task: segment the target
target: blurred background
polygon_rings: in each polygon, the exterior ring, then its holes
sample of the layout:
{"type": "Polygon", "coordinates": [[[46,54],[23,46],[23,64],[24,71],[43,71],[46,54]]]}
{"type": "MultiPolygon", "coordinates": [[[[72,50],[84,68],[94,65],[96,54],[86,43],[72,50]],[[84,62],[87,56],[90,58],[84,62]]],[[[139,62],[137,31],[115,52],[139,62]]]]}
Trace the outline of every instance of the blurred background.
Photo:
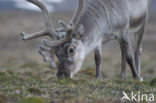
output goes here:
{"type": "MultiPolygon", "coordinates": [[[[49,38],[47,37],[39,38],[37,39],[23,42],[21,39],[20,35],[20,31],[23,31],[27,33],[32,33],[44,28],[44,22],[42,14],[41,14],[39,9],[35,6],[29,3],[24,0],[0,0],[0,70],[4,72],[7,66],[8,65],[13,66],[15,67],[24,63],[29,63],[33,62],[41,64],[43,64],[42,59],[42,58],[37,52],[37,45],[40,44],[40,40],[44,38],[49,38]]],[[[142,74],[145,78],[153,77],[156,73],[156,0],[152,0],[150,5],[149,20],[146,29],[146,31],[143,42],[142,67],[142,74]]],[[[50,12],[51,10],[52,14],[52,19],[54,23],[54,26],[57,27],[58,25],[57,21],[61,19],[66,21],[69,22],[71,18],[76,7],[76,5],[78,0],[43,0],[47,6],[50,12]]],[[[103,61],[102,65],[103,69],[104,72],[109,74],[116,75],[120,73],[120,48],[118,43],[114,41],[113,42],[109,42],[104,45],[103,48],[103,61]]],[[[83,68],[93,68],[94,64],[93,54],[86,59],[83,68]],[[88,61],[91,60],[93,61],[88,61]]]]}
{"type": "MultiPolygon", "coordinates": [[[[29,3],[25,0],[1,0],[0,3],[0,10],[31,10],[38,11],[39,9],[33,5],[29,3]]],[[[43,0],[44,2],[45,3],[46,3],[50,11],[56,12],[65,11],[73,11],[75,8],[78,0],[43,0]]],[[[154,0],[150,0],[152,1],[151,3],[150,10],[152,11],[156,11],[156,1],[154,0]]]]}

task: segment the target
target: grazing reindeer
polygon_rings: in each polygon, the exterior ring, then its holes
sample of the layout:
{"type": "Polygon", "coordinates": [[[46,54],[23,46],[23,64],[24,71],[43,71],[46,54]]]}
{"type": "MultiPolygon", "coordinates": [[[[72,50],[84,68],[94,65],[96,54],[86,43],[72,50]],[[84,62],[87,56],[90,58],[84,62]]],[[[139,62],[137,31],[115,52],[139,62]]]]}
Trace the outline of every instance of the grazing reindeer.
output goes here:
{"type": "Polygon", "coordinates": [[[58,78],[63,77],[71,77],[80,69],[85,57],[92,51],[96,52],[95,53],[96,75],[97,79],[101,77],[101,48],[102,42],[114,39],[118,40],[120,44],[121,48],[122,56],[122,60],[121,75],[123,78],[127,76],[125,75],[126,65],[126,60],[129,65],[132,71],[133,77],[141,81],[143,80],[140,76],[140,63],[141,45],[142,37],[143,37],[146,20],[148,13],[148,4],[149,0],[79,0],[79,4],[77,10],[68,26],[64,21],[58,21],[63,27],[58,29],[54,30],[52,23],[50,19],[50,15],[45,5],[41,1],[37,0],[26,0],[38,6],[42,10],[44,15],[46,28],[39,32],[33,34],[29,34],[21,33],[23,40],[28,40],[47,35],[51,37],[53,41],[41,40],[45,46],[39,46],[39,53],[43,56],[44,60],[49,62],[51,64],[52,68],[56,68],[56,65],[54,61],[54,54],[58,59],[58,69],[57,76],[58,78]],[[131,35],[135,34],[135,50],[133,54],[131,43],[130,36],[131,35]]]}

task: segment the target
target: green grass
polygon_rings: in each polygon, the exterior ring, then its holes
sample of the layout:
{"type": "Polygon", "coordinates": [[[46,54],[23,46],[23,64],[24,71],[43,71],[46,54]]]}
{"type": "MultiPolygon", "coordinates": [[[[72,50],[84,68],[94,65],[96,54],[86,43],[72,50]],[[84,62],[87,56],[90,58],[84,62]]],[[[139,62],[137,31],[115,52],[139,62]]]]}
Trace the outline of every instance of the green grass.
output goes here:
{"type": "Polygon", "coordinates": [[[45,100],[44,100],[40,98],[35,97],[31,97],[29,98],[23,99],[18,103],[46,103],[45,100]]]}
{"type": "MultiPolygon", "coordinates": [[[[6,103],[6,101],[10,101],[12,103],[49,103],[52,101],[56,101],[60,103],[64,103],[64,101],[68,103],[72,103],[76,101],[79,103],[94,103],[107,100],[112,99],[112,98],[118,100],[122,97],[122,92],[123,90],[129,93],[133,90],[135,92],[139,91],[142,93],[148,93],[146,94],[154,93],[156,96],[156,89],[154,92],[154,88],[156,88],[156,82],[155,78],[150,80],[151,79],[143,81],[145,82],[140,82],[136,80],[132,79],[127,79],[125,80],[118,77],[115,77],[103,76],[102,80],[96,80],[95,77],[95,70],[92,68],[85,69],[79,72],[77,75],[79,78],[75,80],[73,79],[67,79],[57,80],[54,74],[55,74],[56,70],[50,70],[49,68],[45,68],[44,65],[35,63],[26,63],[28,64],[23,64],[20,66],[12,70],[8,69],[10,70],[4,72],[0,72],[0,103],[6,103]],[[22,69],[26,72],[13,72],[15,71],[19,71],[22,69]],[[9,72],[12,71],[12,73],[9,72]]],[[[105,75],[104,73],[101,74],[105,75]]]]}

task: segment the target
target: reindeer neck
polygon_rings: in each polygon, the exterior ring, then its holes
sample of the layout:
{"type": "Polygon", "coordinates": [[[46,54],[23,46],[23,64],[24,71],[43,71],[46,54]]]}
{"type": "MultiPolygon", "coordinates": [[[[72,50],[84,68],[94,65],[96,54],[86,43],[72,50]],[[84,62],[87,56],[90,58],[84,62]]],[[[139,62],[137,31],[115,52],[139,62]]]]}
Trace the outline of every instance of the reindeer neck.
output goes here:
{"type": "Polygon", "coordinates": [[[107,19],[104,18],[107,18],[106,15],[105,11],[100,9],[105,5],[99,3],[104,2],[101,0],[102,1],[98,0],[97,1],[95,0],[90,0],[90,2],[87,2],[83,11],[82,12],[78,25],[82,24],[84,27],[85,31],[81,39],[85,47],[86,54],[90,53],[92,51],[98,46],[101,44],[102,40],[104,35],[103,36],[104,30],[105,32],[107,28],[108,30],[107,19]],[[102,7],[99,7],[100,6],[102,7]]]}

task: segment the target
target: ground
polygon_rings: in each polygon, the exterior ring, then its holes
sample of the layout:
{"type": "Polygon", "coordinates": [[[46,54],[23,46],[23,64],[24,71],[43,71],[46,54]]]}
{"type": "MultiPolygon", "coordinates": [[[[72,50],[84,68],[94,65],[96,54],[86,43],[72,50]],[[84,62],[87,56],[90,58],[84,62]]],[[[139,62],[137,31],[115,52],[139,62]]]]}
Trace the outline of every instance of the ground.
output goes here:
{"type": "MultiPolygon", "coordinates": [[[[156,101],[156,54],[155,56],[156,49],[155,44],[156,46],[156,21],[155,19],[156,15],[150,12],[149,21],[146,28],[147,28],[143,41],[143,51],[141,65],[141,74],[144,79],[143,83],[133,79],[131,73],[130,69],[127,65],[127,79],[122,79],[119,77],[121,65],[120,60],[121,62],[120,50],[119,45],[114,41],[104,44],[103,48],[102,67],[102,79],[100,80],[95,79],[95,67],[94,63],[93,54],[91,54],[85,60],[80,72],[76,74],[74,79],[70,79],[56,80],[56,70],[51,69],[48,64],[43,62],[41,56],[37,52],[37,44],[40,44],[40,39],[23,42],[20,37],[19,32],[23,30],[28,33],[34,32],[44,27],[44,23],[42,19],[42,15],[38,13],[32,13],[21,11],[9,11],[5,12],[0,12],[0,70],[0,103],[119,103],[122,101],[120,99],[123,95],[123,91],[129,94],[133,91],[136,93],[141,92],[141,94],[155,94],[155,103],[156,101]]],[[[56,26],[57,20],[61,19],[69,21],[72,13],[54,13],[52,16],[55,26],[56,26]]],[[[127,101],[124,102],[127,103],[127,101]]]]}

